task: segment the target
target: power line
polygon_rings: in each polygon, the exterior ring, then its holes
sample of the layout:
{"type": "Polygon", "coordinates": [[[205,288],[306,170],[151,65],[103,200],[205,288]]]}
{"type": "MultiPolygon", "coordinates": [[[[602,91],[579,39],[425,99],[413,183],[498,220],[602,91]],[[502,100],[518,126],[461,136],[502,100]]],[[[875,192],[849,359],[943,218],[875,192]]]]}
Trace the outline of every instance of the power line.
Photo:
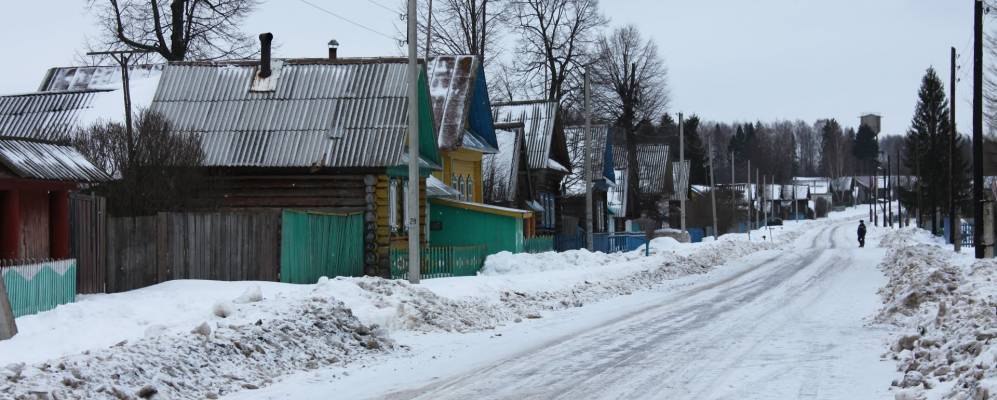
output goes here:
{"type": "Polygon", "coordinates": [[[297,0],[316,9],[337,18],[341,20],[357,27],[368,31],[394,41],[396,38],[381,32],[377,30],[352,20],[315,4],[307,0],[297,0]]]}
{"type": "Polygon", "coordinates": [[[391,9],[390,7],[386,6],[379,2],[374,0],[366,0],[370,3],[381,8],[394,13],[398,13],[398,10],[391,9]]]}

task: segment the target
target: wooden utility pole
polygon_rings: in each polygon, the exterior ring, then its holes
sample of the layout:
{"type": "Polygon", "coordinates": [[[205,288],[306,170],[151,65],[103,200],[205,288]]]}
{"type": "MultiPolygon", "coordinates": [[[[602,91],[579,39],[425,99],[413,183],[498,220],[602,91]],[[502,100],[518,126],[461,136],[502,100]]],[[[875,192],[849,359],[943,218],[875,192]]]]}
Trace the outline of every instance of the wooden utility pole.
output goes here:
{"type": "Polygon", "coordinates": [[[751,168],[751,163],[750,158],[747,162],[747,169],[746,190],[748,199],[747,216],[747,221],[748,227],[747,231],[749,242],[751,239],[751,233],[752,229],[754,229],[753,225],[752,214],[752,210],[754,206],[755,190],[752,189],[751,168]]]}
{"type": "Polygon", "coordinates": [[[425,59],[428,60],[431,56],[432,30],[433,18],[433,0],[428,0],[427,26],[426,29],[425,55],[425,59]]]}
{"type": "Polygon", "coordinates": [[[718,237],[718,228],[717,215],[716,198],[715,175],[712,142],[712,136],[708,136],[709,161],[711,196],[712,207],[713,227],[713,234],[715,241],[718,237]]]}
{"type": "Polygon", "coordinates": [[[591,106],[590,75],[587,67],[584,73],[584,100],[586,124],[585,131],[585,141],[584,148],[585,156],[584,160],[586,197],[585,201],[586,215],[586,247],[589,251],[593,250],[593,199],[592,186],[593,176],[591,154],[592,131],[591,106]]]}
{"type": "Polygon", "coordinates": [[[948,171],[949,180],[948,191],[949,213],[950,238],[955,252],[961,252],[961,224],[957,209],[956,202],[955,183],[958,178],[955,169],[954,160],[956,148],[955,142],[958,136],[958,131],[956,125],[956,103],[957,69],[957,51],[955,47],[951,47],[950,54],[950,126],[948,171]]]}
{"type": "Polygon", "coordinates": [[[983,23],[984,5],[983,0],[974,0],[974,82],[973,105],[973,148],[974,182],[973,186],[974,196],[974,234],[975,254],[976,258],[981,259],[985,257],[985,248],[983,227],[985,226],[983,220],[984,216],[983,175],[983,35],[983,23]]]}
{"type": "Polygon", "coordinates": [[[761,180],[760,169],[757,168],[755,176],[756,185],[758,192],[758,209],[756,213],[756,228],[761,229],[761,215],[764,209],[764,189],[761,184],[761,180]]]}
{"type": "Polygon", "coordinates": [[[887,156],[887,168],[886,172],[888,177],[887,188],[888,186],[888,214],[887,218],[888,224],[883,224],[889,226],[891,229],[893,226],[893,206],[892,208],[893,199],[894,183],[892,173],[892,161],[890,157],[891,156],[887,156]]]}
{"type": "MultiPolygon", "coordinates": [[[[686,179],[687,187],[682,189],[686,191],[680,195],[680,205],[681,229],[684,233],[687,231],[686,218],[686,198],[688,195],[688,184],[691,184],[691,166],[687,172],[686,170],[686,179]]],[[[679,113],[679,125],[680,147],[680,167],[684,169],[685,167],[684,144],[684,117],[682,113],[679,113]]]]}
{"type": "Polygon", "coordinates": [[[730,155],[731,165],[731,206],[732,216],[731,214],[732,221],[735,226],[734,231],[739,233],[738,221],[736,213],[737,209],[736,192],[735,187],[736,183],[735,164],[734,152],[732,151],[730,155]]]}
{"type": "Polygon", "coordinates": [[[419,162],[420,158],[419,145],[419,128],[418,79],[419,75],[417,61],[417,0],[408,0],[408,134],[408,203],[409,217],[407,222],[408,230],[409,266],[408,277],[410,283],[417,284],[421,281],[419,215],[420,207],[420,179],[419,162]]]}

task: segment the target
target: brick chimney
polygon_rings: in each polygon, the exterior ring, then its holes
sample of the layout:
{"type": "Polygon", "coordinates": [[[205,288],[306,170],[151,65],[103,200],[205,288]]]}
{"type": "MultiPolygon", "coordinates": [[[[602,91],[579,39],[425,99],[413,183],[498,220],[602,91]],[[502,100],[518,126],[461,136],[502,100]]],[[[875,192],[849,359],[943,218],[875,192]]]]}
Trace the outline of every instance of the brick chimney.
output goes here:
{"type": "Polygon", "coordinates": [[[271,53],[273,34],[268,32],[259,35],[261,46],[261,55],[259,73],[259,77],[263,78],[267,78],[272,75],[271,62],[271,53]]]}

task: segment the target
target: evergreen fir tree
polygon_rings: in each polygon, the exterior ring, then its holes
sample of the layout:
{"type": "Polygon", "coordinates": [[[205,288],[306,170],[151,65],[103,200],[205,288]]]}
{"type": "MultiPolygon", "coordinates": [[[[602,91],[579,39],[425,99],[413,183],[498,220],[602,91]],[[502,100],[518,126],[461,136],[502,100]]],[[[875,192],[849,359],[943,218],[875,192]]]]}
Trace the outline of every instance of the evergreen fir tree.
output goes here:
{"type": "MultiPolygon", "coordinates": [[[[962,141],[953,132],[950,122],[950,116],[944,85],[933,68],[928,68],[918,93],[918,101],[913,119],[905,141],[905,164],[909,170],[915,172],[920,183],[922,207],[926,208],[919,213],[931,221],[932,233],[939,234],[940,224],[937,218],[937,211],[947,209],[949,184],[949,142],[955,135],[955,140],[962,141]]],[[[968,185],[965,178],[953,180],[957,198],[964,198],[968,185]]],[[[965,177],[966,163],[958,151],[954,160],[958,176],[965,177]]]]}

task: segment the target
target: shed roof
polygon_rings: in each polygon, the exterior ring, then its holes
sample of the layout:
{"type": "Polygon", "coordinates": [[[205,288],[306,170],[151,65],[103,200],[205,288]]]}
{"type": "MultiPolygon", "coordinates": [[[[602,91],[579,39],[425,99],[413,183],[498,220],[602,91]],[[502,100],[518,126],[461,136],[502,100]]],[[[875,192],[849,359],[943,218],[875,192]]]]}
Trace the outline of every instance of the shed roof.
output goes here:
{"type": "MultiPolygon", "coordinates": [[[[257,63],[244,61],[172,63],[165,68],[151,110],[161,113],[173,123],[176,131],[201,133],[206,165],[232,167],[392,167],[406,162],[408,111],[406,61],[402,59],[289,59],[273,61],[273,75],[265,80],[257,77],[257,63]]],[[[439,162],[431,120],[420,124],[421,142],[420,146],[423,165],[435,166],[439,162]]],[[[430,117],[424,71],[420,79],[425,107],[420,107],[421,121],[430,117]]]]}
{"type": "Polygon", "coordinates": [[[67,145],[19,139],[0,139],[0,163],[6,167],[19,177],[27,179],[33,179],[80,182],[96,182],[105,181],[110,179],[105,173],[95,166],[74,148],[67,145]]]}
{"type": "MultiPolygon", "coordinates": [[[[492,104],[496,123],[523,123],[528,159],[528,166],[532,169],[546,169],[549,165],[549,160],[553,158],[553,146],[557,145],[564,146],[566,151],[566,143],[557,143],[556,132],[557,114],[559,110],[559,104],[553,101],[535,100],[492,104]]],[[[562,164],[569,162],[571,160],[555,160],[562,164]]]]}
{"type": "Polygon", "coordinates": [[[441,149],[451,150],[466,146],[470,143],[466,136],[470,134],[477,137],[471,139],[472,149],[494,152],[497,145],[493,136],[494,131],[490,105],[484,80],[484,72],[478,56],[470,55],[445,55],[431,58],[427,64],[427,71],[434,118],[438,134],[438,144],[441,149]],[[465,129],[471,125],[469,119],[473,118],[484,118],[482,132],[470,132],[465,129]],[[487,111],[472,115],[473,104],[487,111]]]}
{"type": "Polygon", "coordinates": [[[82,91],[38,93],[4,96],[0,96],[0,136],[40,140],[64,140],[69,138],[72,132],[78,125],[78,119],[83,112],[92,107],[95,98],[102,91],[85,90],[82,91]]]}

